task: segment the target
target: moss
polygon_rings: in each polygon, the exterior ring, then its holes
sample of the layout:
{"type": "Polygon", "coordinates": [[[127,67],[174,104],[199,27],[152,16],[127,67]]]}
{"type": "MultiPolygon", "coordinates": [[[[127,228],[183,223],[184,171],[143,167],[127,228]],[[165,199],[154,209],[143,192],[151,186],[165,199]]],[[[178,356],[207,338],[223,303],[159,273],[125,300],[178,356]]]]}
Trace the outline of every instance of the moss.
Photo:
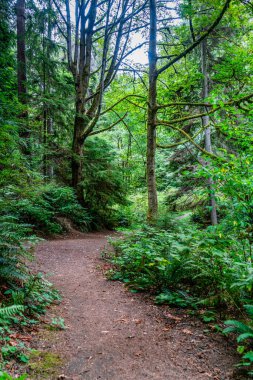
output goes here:
{"type": "Polygon", "coordinates": [[[29,356],[29,367],[33,376],[33,379],[49,379],[56,378],[56,373],[59,368],[62,364],[62,360],[58,354],[53,353],[44,351],[32,350],[29,356]]]}

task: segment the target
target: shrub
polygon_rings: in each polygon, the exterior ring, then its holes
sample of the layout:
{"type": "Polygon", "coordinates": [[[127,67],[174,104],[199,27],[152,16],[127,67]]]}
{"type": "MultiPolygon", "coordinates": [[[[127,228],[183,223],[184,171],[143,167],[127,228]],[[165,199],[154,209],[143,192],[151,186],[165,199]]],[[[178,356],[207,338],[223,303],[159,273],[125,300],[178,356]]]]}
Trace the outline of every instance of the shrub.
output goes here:
{"type": "Polygon", "coordinates": [[[0,209],[6,214],[14,215],[18,222],[29,223],[35,231],[42,231],[50,233],[61,233],[63,230],[63,226],[58,218],[63,217],[67,218],[74,223],[75,226],[84,231],[89,230],[91,219],[87,212],[77,201],[73,189],[68,187],[61,187],[55,184],[48,185],[41,185],[36,189],[31,190],[27,189],[21,193],[14,188],[9,187],[7,192],[5,188],[0,195],[0,209]]]}
{"type": "Polygon", "coordinates": [[[223,334],[233,333],[237,334],[237,340],[238,346],[237,350],[242,356],[242,362],[238,365],[252,369],[248,371],[248,375],[253,375],[253,305],[244,305],[244,309],[245,308],[248,315],[248,321],[243,322],[236,320],[227,320],[225,323],[228,327],[223,330],[223,334]]]}
{"type": "Polygon", "coordinates": [[[253,274],[250,257],[244,250],[244,244],[235,240],[232,236],[225,236],[222,232],[222,226],[208,228],[204,230],[197,230],[193,224],[189,225],[187,220],[174,220],[169,218],[164,222],[168,230],[163,230],[152,227],[145,226],[141,229],[127,234],[124,239],[112,241],[115,251],[112,261],[116,269],[109,275],[113,279],[120,279],[127,283],[131,288],[139,290],[153,290],[165,292],[168,290],[173,291],[182,291],[200,299],[202,305],[229,308],[240,307],[245,300],[252,298],[253,284],[253,274]]]}
{"type": "Polygon", "coordinates": [[[113,258],[113,262],[118,270],[112,277],[121,279],[134,289],[145,290],[153,288],[160,289],[172,285],[182,277],[182,268],[183,262],[182,257],[187,258],[189,250],[184,239],[188,239],[183,233],[178,235],[178,240],[175,241],[173,234],[164,230],[159,230],[146,226],[143,229],[128,235],[126,239],[117,241],[112,243],[115,249],[116,254],[113,258]]]}
{"type": "MultiPolygon", "coordinates": [[[[14,282],[24,280],[27,278],[27,269],[25,263],[25,259],[31,257],[31,254],[26,247],[25,242],[28,238],[27,239],[27,234],[31,232],[30,226],[18,223],[17,218],[10,216],[2,215],[0,219],[0,281],[3,282],[13,283],[14,282]]],[[[31,236],[30,241],[35,240],[31,236]]]]}

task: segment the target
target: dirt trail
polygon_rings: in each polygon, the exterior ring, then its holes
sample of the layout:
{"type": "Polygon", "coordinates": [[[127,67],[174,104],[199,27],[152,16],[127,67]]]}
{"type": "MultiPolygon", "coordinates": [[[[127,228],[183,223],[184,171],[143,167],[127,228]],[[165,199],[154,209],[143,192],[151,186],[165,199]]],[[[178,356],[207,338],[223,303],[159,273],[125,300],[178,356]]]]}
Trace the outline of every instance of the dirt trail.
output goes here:
{"type": "Polygon", "coordinates": [[[44,349],[59,352],[64,358],[65,365],[53,380],[57,379],[59,375],[64,374],[67,379],[78,380],[157,380],[204,380],[208,379],[217,380],[232,379],[232,367],[238,358],[234,357],[232,348],[221,337],[207,335],[203,333],[204,326],[199,322],[187,316],[165,308],[157,307],[144,300],[142,295],[128,293],[121,283],[107,281],[99,267],[104,264],[100,259],[100,253],[107,241],[105,232],[81,235],[77,238],[71,238],[43,242],[37,249],[37,266],[43,272],[52,274],[50,280],[61,290],[64,300],[57,311],[58,315],[64,317],[67,329],[57,334],[57,339],[53,343],[49,341],[41,343],[44,349]]]}

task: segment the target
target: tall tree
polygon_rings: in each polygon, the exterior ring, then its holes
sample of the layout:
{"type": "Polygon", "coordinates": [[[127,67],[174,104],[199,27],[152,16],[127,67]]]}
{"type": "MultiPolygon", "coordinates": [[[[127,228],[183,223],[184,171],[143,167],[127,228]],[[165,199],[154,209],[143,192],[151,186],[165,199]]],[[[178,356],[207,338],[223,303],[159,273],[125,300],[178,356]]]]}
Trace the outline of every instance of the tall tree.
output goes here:
{"type": "MultiPolygon", "coordinates": [[[[149,50],[149,92],[148,115],[148,133],[147,148],[148,154],[152,155],[147,159],[148,191],[148,220],[151,221],[156,219],[158,210],[157,203],[156,187],[155,168],[155,150],[153,147],[156,143],[156,128],[159,124],[169,127],[173,124],[166,120],[160,120],[157,118],[158,110],[163,110],[168,107],[173,106],[173,104],[165,105],[157,105],[157,94],[156,83],[160,76],[175,64],[190,53],[205,40],[221,21],[230,4],[231,0],[226,0],[220,12],[211,25],[196,40],[192,27],[192,22],[190,22],[190,35],[194,37],[194,41],[187,47],[175,54],[170,54],[165,48],[166,55],[157,58],[156,48],[157,44],[157,30],[166,30],[170,35],[170,29],[164,22],[167,24],[170,20],[174,20],[174,16],[170,16],[167,18],[162,17],[161,20],[162,25],[157,28],[157,3],[161,10],[175,10],[166,6],[163,1],[155,0],[150,0],[149,4],[150,12],[150,27],[149,50]],[[157,62],[158,58],[162,60],[160,67],[157,67],[157,62]]],[[[187,135],[182,129],[173,127],[176,129],[187,135]]],[[[185,43],[181,45],[185,47],[185,43]]],[[[175,125],[175,120],[173,122],[175,125]]]]}
{"type": "MultiPolygon", "coordinates": [[[[208,76],[207,57],[207,40],[203,40],[201,44],[201,67],[203,78],[203,86],[202,91],[203,101],[205,101],[208,96],[209,92],[208,76]]],[[[210,199],[211,213],[211,221],[212,225],[216,225],[218,223],[217,214],[217,209],[214,190],[213,181],[210,176],[208,179],[208,186],[210,199]]],[[[212,153],[211,129],[210,122],[210,118],[208,114],[203,116],[202,120],[203,126],[205,130],[205,148],[208,153],[212,153]]]]}
{"type": "Polygon", "coordinates": [[[157,107],[157,17],[156,0],[150,0],[150,23],[149,46],[149,81],[148,104],[147,127],[147,176],[148,198],[148,212],[147,217],[150,222],[155,221],[158,210],[158,205],[156,183],[155,165],[156,143],[156,129],[157,107]]]}
{"type": "Polygon", "coordinates": [[[54,173],[54,169],[52,163],[48,154],[49,142],[49,136],[53,134],[53,123],[52,116],[50,113],[50,108],[47,103],[46,100],[47,95],[50,95],[51,88],[50,77],[50,72],[49,65],[50,67],[52,48],[51,49],[52,39],[52,32],[53,28],[52,23],[52,0],[47,0],[44,10],[44,19],[42,43],[43,47],[43,86],[43,96],[44,100],[43,105],[43,141],[44,145],[43,166],[43,171],[45,179],[49,178],[53,178],[54,173]]]}
{"type": "Polygon", "coordinates": [[[29,144],[28,140],[30,136],[27,124],[27,118],[28,114],[27,109],[27,88],[26,65],[26,40],[25,11],[25,0],[17,0],[16,6],[17,26],[17,68],[18,90],[18,98],[21,104],[23,104],[24,108],[20,116],[21,121],[22,119],[20,130],[20,137],[26,140],[22,146],[23,153],[29,154],[29,144]]]}
{"type": "MultiPolygon", "coordinates": [[[[72,27],[70,4],[69,0],[65,0],[65,13],[64,15],[58,2],[54,0],[54,4],[61,16],[61,18],[65,25],[66,30],[63,34],[66,40],[67,45],[68,65],[73,76],[75,88],[75,116],[72,149],[72,185],[76,190],[79,201],[84,205],[84,197],[82,185],[83,173],[83,149],[85,141],[89,136],[100,133],[100,130],[96,128],[101,115],[104,114],[103,107],[103,97],[104,93],[115,77],[123,60],[136,48],[129,48],[130,35],[136,26],[134,20],[146,6],[145,1],[141,6],[138,0],[111,0],[99,2],[97,0],[75,1],[75,28],[72,27]]],[[[121,121],[124,117],[120,117],[113,125],[101,129],[101,131],[108,130],[121,121]]],[[[62,30],[60,24],[58,29],[62,30]]]]}

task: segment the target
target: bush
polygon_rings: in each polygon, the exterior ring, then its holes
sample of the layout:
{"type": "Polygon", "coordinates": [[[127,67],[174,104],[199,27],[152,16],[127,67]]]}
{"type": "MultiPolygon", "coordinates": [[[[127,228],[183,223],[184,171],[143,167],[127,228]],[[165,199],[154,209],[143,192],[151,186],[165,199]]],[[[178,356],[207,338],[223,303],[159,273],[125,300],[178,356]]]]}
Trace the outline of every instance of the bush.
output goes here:
{"type": "Polygon", "coordinates": [[[10,187],[6,191],[6,187],[0,194],[0,209],[6,214],[14,215],[17,220],[22,223],[29,223],[35,231],[42,231],[50,233],[61,233],[64,229],[59,219],[60,217],[64,217],[73,222],[75,226],[84,231],[89,231],[91,219],[87,212],[77,201],[73,189],[68,187],[61,187],[55,184],[51,184],[49,185],[41,185],[36,189],[31,190],[27,189],[22,192],[10,187]]]}
{"type": "MultiPolygon", "coordinates": [[[[2,283],[7,281],[8,283],[12,283],[18,281],[24,281],[27,277],[27,268],[25,264],[25,260],[30,257],[31,257],[31,253],[26,249],[25,240],[27,244],[27,235],[31,232],[31,228],[27,225],[22,224],[18,223],[17,218],[10,216],[2,215],[0,218],[0,280],[2,283]]],[[[30,241],[36,239],[31,237],[30,241]]]]}
{"type": "Polygon", "coordinates": [[[242,355],[242,360],[239,365],[246,368],[250,369],[248,372],[249,375],[253,375],[253,305],[244,305],[244,309],[245,308],[248,315],[248,320],[243,322],[235,320],[227,320],[225,323],[228,327],[223,330],[223,334],[233,333],[238,334],[237,339],[238,347],[237,349],[238,353],[242,355]]]}
{"type": "Polygon", "coordinates": [[[233,237],[222,233],[222,226],[208,228],[204,230],[198,230],[193,224],[189,225],[187,220],[175,220],[167,218],[166,223],[167,230],[154,227],[143,226],[143,228],[126,235],[124,239],[112,241],[115,251],[112,261],[116,269],[109,275],[113,279],[119,279],[127,283],[132,289],[141,290],[170,291],[182,291],[200,299],[201,305],[231,308],[240,307],[245,300],[252,298],[253,286],[253,271],[249,255],[245,250],[245,243],[236,241],[233,237]]]}
{"type": "Polygon", "coordinates": [[[112,277],[112,279],[120,279],[127,283],[132,289],[145,290],[153,288],[160,289],[173,285],[181,278],[183,261],[188,256],[189,250],[186,243],[187,237],[182,233],[178,233],[178,238],[176,242],[174,236],[171,232],[163,230],[158,230],[152,227],[144,226],[143,230],[140,230],[128,235],[124,240],[112,241],[116,254],[113,258],[113,262],[116,266],[117,270],[112,277]]]}
{"type": "Polygon", "coordinates": [[[95,138],[87,141],[84,152],[84,179],[83,183],[85,203],[87,204],[87,208],[91,214],[92,218],[93,228],[97,228],[101,227],[112,228],[116,227],[121,216],[119,214],[118,209],[118,205],[127,205],[126,196],[127,188],[123,176],[123,172],[121,168],[119,168],[115,153],[111,148],[106,141],[99,138],[95,138]]]}

